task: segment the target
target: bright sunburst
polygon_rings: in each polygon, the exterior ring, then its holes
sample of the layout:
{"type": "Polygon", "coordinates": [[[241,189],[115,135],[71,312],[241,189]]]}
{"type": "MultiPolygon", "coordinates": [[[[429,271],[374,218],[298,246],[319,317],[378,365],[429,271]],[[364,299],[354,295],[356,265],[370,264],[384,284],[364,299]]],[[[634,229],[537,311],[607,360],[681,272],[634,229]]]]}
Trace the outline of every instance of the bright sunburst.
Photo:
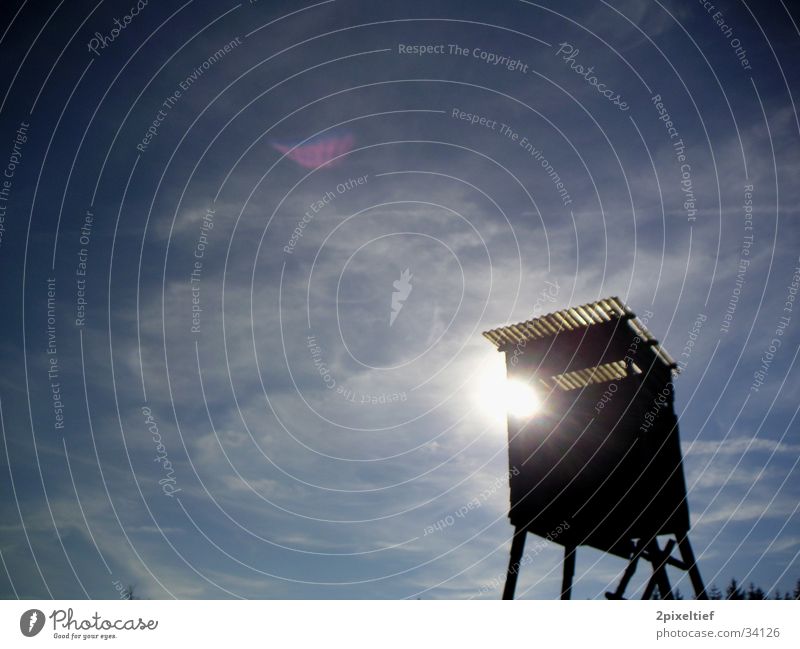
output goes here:
{"type": "Polygon", "coordinates": [[[521,380],[507,378],[505,365],[502,356],[498,354],[495,361],[487,363],[484,367],[478,385],[476,397],[481,410],[488,416],[498,421],[505,421],[507,414],[519,418],[530,417],[540,410],[541,403],[535,391],[528,383],[521,380]]]}
{"type": "Polygon", "coordinates": [[[536,393],[530,385],[520,380],[508,380],[505,385],[504,394],[505,407],[508,413],[516,417],[529,417],[536,413],[540,408],[540,402],[536,393]]]}

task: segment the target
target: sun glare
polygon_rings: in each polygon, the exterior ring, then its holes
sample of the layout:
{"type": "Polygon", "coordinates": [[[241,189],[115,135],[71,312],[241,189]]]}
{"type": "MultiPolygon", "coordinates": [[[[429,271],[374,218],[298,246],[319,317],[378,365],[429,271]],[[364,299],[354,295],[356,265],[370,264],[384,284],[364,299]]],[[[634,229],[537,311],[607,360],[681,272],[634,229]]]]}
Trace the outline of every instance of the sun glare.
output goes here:
{"type": "Polygon", "coordinates": [[[528,384],[518,380],[507,380],[505,387],[505,407],[509,414],[516,417],[529,417],[536,413],[540,407],[540,402],[533,388],[528,384]]]}
{"type": "Polygon", "coordinates": [[[534,389],[527,383],[520,380],[507,378],[505,364],[500,357],[500,363],[489,363],[485,369],[478,390],[477,398],[482,411],[488,416],[499,421],[505,421],[507,414],[514,417],[523,418],[532,416],[540,409],[541,403],[534,389]]]}

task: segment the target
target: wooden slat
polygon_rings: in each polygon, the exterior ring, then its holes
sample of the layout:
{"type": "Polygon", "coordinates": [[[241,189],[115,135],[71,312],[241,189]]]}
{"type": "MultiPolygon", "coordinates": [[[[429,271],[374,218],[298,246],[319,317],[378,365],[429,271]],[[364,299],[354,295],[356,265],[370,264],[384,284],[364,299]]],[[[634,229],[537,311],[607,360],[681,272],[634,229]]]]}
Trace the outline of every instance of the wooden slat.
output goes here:
{"type": "Polygon", "coordinates": [[[543,337],[547,335],[545,331],[541,326],[537,320],[529,320],[525,323],[527,329],[533,332],[533,339],[543,337]]]}
{"type": "Polygon", "coordinates": [[[612,381],[616,379],[616,374],[606,366],[601,365],[597,367],[598,374],[608,381],[612,381]]]}
{"type": "Polygon", "coordinates": [[[528,335],[528,339],[536,339],[541,337],[530,321],[528,321],[523,324],[525,330],[528,335]]]}
{"type": "Polygon", "coordinates": [[[517,337],[516,343],[526,339],[527,337],[523,330],[517,325],[509,325],[509,327],[514,333],[517,337]]]}
{"type": "Polygon", "coordinates": [[[572,330],[572,326],[568,322],[564,316],[560,312],[556,312],[553,317],[556,322],[560,323],[562,327],[566,330],[572,330]]]}
{"type": "Polygon", "coordinates": [[[563,382],[561,378],[562,377],[555,376],[557,377],[553,377],[553,379],[557,386],[563,390],[567,390],[569,389],[568,385],[563,382]]]}
{"type": "Polygon", "coordinates": [[[582,388],[588,385],[606,383],[627,378],[627,374],[624,362],[620,361],[613,362],[590,368],[586,368],[569,372],[551,377],[554,382],[560,389],[569,391],[582,388]]]}
{"type": "Polygon", "coordinates": [[[577,383],[579,387],[584,387],[590,382],[590,378],[585,370],[577,370],[569,375],[572,380],[577,383]]]}
{"type": "Polygon", "coordinates": [[[584,323],[582,323],[574,309],[569,309],[563,312],[564,316],[575,329],[588,328],[584,323]]]}
{"type": "Polygon", "coordinates": [[[498,335],[500,336],[503,343],[513,343],[513,339],[510,336],[507,330],[505,328],[501,330],[498,330],[498,335]]]}
{"type": "Polygon", "coordinates": [[[546,317],[540,320],[540,324],[552,335],[558,334],[558,330],[553,326],[546,317]]]}
{"type": "Polygon", "coordinates": [[[587,326],[591,324],[597,324],[595,316],[581,306],[579,306],[574,309],[584,322],[587,323],[587,326]]]}

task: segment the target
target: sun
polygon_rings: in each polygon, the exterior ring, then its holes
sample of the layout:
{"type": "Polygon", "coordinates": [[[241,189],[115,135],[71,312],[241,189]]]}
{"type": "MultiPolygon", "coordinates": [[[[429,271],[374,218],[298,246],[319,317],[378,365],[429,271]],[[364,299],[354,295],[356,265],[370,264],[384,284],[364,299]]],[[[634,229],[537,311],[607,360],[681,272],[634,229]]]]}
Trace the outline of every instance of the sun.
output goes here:
{"type": "Polygon", "coordinates": [[[534,389],[528,383],[515,379],[505,381],[505,407],[507,412],[514,417],[523,418],[529,417],[537,413],[540,409],[541,405],[538,397],[534,389]]]}
{"type": "Polygon", "coordinates": [[[505,363],[500,355],[497,362],[488,362],[482,370],[475,396],[481,411],[487,416],[497,421],[504,422],[507,416],[518,418],[529,418],[541,410],[541,402],[535,390],[525,381],[507,378],[505,363]]]}

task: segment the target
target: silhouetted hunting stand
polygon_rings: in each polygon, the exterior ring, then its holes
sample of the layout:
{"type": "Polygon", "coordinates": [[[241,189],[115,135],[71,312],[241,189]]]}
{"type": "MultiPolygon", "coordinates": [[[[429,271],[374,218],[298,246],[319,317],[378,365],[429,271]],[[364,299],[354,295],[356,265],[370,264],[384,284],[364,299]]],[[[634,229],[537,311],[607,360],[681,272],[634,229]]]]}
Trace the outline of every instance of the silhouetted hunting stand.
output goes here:
{"type": "Polygon", "coordinates": [[[505,355],[508,378],[526,381],[537,390],[543,403],[541,411],[525,419],[508,416],[511,522],[515,529],[503,598],[512,600],[528,531],[565,546],[561,599],[570,599],[577,546],[587,545],[629,561],[616,590],[605,594],[608,599],[621,599],[640,559],[651,562],[653,571],[642,598],[651,599],[657,587],[660,598],[673,599],[666,565],[688,571],[697,599],[708,598],[688,537],[689,516],[672,380],[678,366],[628,307],[613,297],[483,333],[505,355]],[[671,536],[661,548],[657,536],[671,536]],[[677,544],[681,559],[671,556],[677,544]]]}

